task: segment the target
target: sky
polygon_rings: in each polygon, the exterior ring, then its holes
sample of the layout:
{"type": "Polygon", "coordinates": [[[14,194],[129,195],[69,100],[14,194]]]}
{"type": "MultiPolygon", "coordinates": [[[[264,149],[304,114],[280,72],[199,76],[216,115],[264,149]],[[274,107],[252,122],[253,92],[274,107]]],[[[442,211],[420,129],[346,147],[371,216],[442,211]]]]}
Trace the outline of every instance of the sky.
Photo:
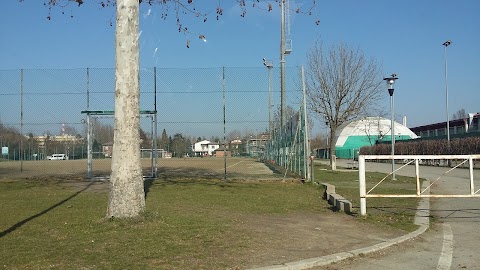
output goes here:
{"type": "MultiPolygon", "coordinates": [[[[480,87],[476,81],[480,60],[480,0],[425,0],[421,1],[347,0],[328,1],[317,0],[311,16],[290,12],[290,36],[293,42],[293,52],[285,58],[287,67],[306,66],[306,54],[318,41],[328,46],[341,42],[360,49],[369,57],[374,58],[382,65],[385,77],[395,72],[399,78],[395,84],[395,114],[398,119],[405,115],[407,119],[407,126],[411,127],[446,121],[445,47],[441,45],[448,39],[453,43],[447,48],[448,78],[448,100],[449,116],[463,107],[467,113],[479,113],[480,87]]],[[[280,10],[274,3],[272,12],[266,12],[264,2],[252,7],[252,1],[247,1],[247,12],[244,18],[236,1],[220,1],[224,11],[217,21],[215,17],[215,9],[219,1],[202,1],[195,7],[199,10],[213,11],[206,22],[188,14],[182,16],[183,25],[189,28],[189,34],[179,33],[172,8],[166,19],[161,18],[162,8],[142,4],[140,18],[140,67],[149,69],[153,67],[182,69],[199,68],[256,68],[265,75],[262,58],[270,59],[277,68],[280,59],[280,10]]],[[[97,0],[85,0],[83,5],[67,4],[53,8],[48,21],[49,11],[42,0],[5,0],[0,2],[2,13],[0,20],[0,70],[39,69],[110,68],[115,64],[114,39],[115,7],[102,8],[97,0]]],[[[289,2],[292,8],[311,6],[311,0],[289,2]]],[[[385,85],[385,109],[389,112],[389,96],[385,85]]]]}

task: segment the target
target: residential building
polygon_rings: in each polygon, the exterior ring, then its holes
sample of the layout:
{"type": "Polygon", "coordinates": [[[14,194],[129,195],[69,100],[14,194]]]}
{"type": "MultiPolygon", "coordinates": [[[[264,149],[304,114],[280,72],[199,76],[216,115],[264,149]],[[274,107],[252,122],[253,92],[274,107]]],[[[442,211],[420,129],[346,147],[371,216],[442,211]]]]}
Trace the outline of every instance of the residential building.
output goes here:
{"type": "Polygon", "coordinates": [[[246,151],[250,156],[255,157],[261,157],[263,154],[265,150],[266,146],[267,143],[270,138],[269,134],[264,133],[266,134],[260,134],[256,136],[251,136],[248,140],[246,146],[246,151]]]}
{"type": "Polygon", "coordinates": [[[203,140],[192,144],[191,148],[193,156],[212,156],[214,151],[220,147],[220,144],[216,142],[213,143],[207,140],[203,140]]]}
{"type": "Polygon", "coordinates": [[[234,156],[239,156],[242,150],[242,147],[241,147],[243,143],[240,139],[234,139],[236,140],[232,140],[227,148],[228,149],[231,151],[231,155],[234,156]]]}
{"type": "MultiPolygon", "coordinates": [[[[83,143],[84,139],[80,137],[72,135],[68,135],[64,134],[66,135],[51,135],[53,136],[47,135],[33,136],[33,138],[37,143],[38,146],[42,147],[45,145],[46,141],[59,142],[75,144],[78,144],[83,143]]],[[[25,137],[28,138],[28,136],[25,137]]]]}

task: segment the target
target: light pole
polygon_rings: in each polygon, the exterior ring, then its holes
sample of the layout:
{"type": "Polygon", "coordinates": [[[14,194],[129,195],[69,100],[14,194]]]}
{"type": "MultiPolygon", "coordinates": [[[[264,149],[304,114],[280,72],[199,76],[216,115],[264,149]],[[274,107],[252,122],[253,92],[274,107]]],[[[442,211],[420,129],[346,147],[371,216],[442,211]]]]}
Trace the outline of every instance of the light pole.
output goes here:
{"type": "Polygon", "coordinates": [[[280,0],[281,12],[281,30],[280,53],[280,69],[281,77],[280,75],[281,97],[280,101],[281,105],[281,110],[280,115],[281,117],[280,122],[280,126],[283,130],[283,128],[286,123],[286,114],[285,107],[286,109],[285,98],[285,61],[285,53],[286,55],[285,46],[285,35],[286,9],[285,11],[286,5],[286,0],[280,0]]]}
{"type": "Polygon", "coordinates": [[[269,98],[268,102],[269,114],[269,135],[271,140],[272,132],[272,121],[271,117],[272,117],[271,111],[272,105],[272,100],[271,81],[271,70],[273,67],[273,62],[264,58],[263,59],[263,63],[266,68],[267,66],[268,72],[268,88],[269,98]]]}
{"type": "Polygon", "coordinates": [[[448,100],[448,86],[447,59],[447,47],[452,44],[451,40],[448,40],[442,44],[444,47],[444,53],[445,71],[445,75],[446,95],[446,115],[447,117],[446,126],[447,142],[449,148],[450,146],[450,140],[449,123],[449,119],[448,100]]]}
{"type": "Polygon", "coordinates": [[[398,79],[396,74],[394,72],[390,77],[384,78],[388,85],[388,92],[390,96],[391,117],[391,146],[392,166],[392,180],[396,180],[395,175],[395,163],[394,154],[395,156],[394,147],[395,142],[394,121],[394,103],[393,98],[394,90],[393,86],[396,80],[398,79]]]}

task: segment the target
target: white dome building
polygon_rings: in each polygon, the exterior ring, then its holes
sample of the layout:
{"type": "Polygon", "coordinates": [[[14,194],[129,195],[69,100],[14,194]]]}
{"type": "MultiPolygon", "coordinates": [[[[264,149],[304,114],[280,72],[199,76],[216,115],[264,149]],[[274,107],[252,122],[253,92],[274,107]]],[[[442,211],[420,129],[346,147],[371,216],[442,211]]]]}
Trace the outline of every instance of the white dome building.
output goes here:
{"type": "MultiPolygon", "coordinates": [[[[357,156],[360,148],[364,146],[371,146],[379,142],[391,141],[391,121],[392,120],[380,117],[367,117],[365,118],[345,123],[339,127],[336,133],[335,144],[336,154],[337,158],[353,158],[357,156]]],[[[394,127],[395,141],[404,140],[416,139],[418,136],[405,126],[399,123],[395,122],[394,127]]]]}

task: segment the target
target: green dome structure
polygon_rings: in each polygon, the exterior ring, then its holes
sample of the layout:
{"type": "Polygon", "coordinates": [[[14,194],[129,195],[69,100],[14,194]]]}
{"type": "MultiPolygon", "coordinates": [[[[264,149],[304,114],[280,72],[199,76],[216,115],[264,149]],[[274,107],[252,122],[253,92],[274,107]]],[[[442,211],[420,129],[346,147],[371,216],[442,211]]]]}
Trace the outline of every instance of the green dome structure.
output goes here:
{"type": "MultiPolygon", "coordinates": [[[[391,142],[391,120],[381,117],[367,117],[361,119],[345,123],[339,127],[336,133],[335,144],[335,150],[337,158],[349,159],[358,158],[358,153],[361,147],[374,145],[380,142],[391,142]]],[[[394,126],[395,141],[414,139],[419,137],[405,126],[395,121],[394,126]]]]}

